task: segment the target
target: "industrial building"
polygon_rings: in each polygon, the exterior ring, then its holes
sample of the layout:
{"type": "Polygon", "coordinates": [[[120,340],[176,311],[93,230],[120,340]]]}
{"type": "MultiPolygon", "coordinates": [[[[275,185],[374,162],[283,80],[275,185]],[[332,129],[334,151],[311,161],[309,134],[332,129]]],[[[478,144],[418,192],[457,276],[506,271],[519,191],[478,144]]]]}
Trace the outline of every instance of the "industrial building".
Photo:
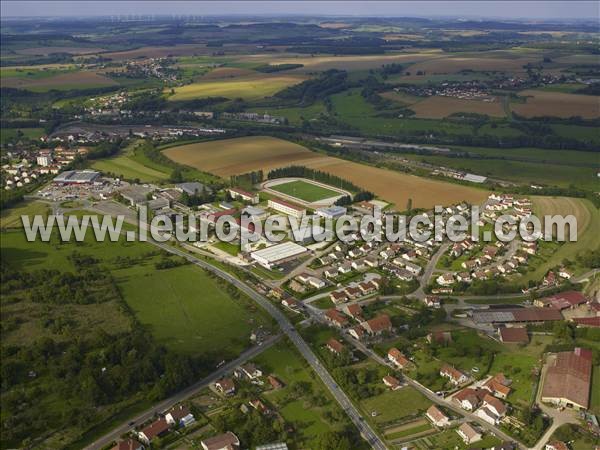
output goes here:
{"type": "Polygon", "coordinates": [[[282,200],[276,199],[268,199],[268,207],[274,210],[297,218],[301,218],[306,212],[306,210],[288,202],[282,200]]]}
{"type": "Polygon", "coordinates": [[[563,320],[563,317],[559,310],[552,308],[533,308],[504,308],[480,310],[473,312],[473,318],[474,322],[479,323],[541,323],[547,321],[552,321],[563,320]]]}
{"type": "Polygon", "coordinates": [[[319,208],[314,212],[319,216],[330,219],[334,219],[342,216],[347,213],[347,208],[340,206],[335,205],[330,207],[324,208],[319,208]]]}
{"type": "Polygon", "coordinates": [[[96,171],[89,170],[85,170],[81,171],[72,170],[70,171],[66,171],[60,174],[53,179],[54,183],[66,185],[67,184],[90,184],[96,182],[100,177],[100,173],[96,171]]]}
{"type": "Polygon", "coordinates": [[[271,269],[279,264],[293,260],[308,252],[308,249],[293,242],[283,242],[285,243],[278,244],[259,250],[250,253],[251,258],[266,268],[271,269]]]}

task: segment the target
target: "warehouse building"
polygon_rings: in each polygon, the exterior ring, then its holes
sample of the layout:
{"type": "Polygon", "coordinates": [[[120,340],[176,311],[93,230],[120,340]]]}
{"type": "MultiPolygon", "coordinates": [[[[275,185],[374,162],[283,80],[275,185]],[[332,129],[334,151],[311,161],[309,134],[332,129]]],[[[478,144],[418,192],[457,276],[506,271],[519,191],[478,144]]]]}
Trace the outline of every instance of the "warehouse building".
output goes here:
{"type": "Polygon", "coordinates": [[[271,269],[279,264],[294,260],[308,252],[308,249],[293,242],[285,242],[283,243],[274,245],[257,251],[251,252],[250,257],[261,265],[269,269],[271,269]]]}
{"type": "Polygon", "coordinates": [[[69,184],[90,184],[96,182],[100,177],[100,173],[96,171],[89,170],[77,171],[73,170],[63,172],[53,179],[54,183],[66,185],[69,184]]]}
{"type": "Polygon", "coordinates": [[[347,208],[340,206],[334,206],[336,205],[326,208],[320,208],[315,211],[317,215],[327,219],[334,219],[342,216],[347,213],[347,208]]]}
{"type": "Polygon", "coordinates": [[[559,310],[552,308],[538,308],[532,307],[530,308],[504,308],[481,310],[473,312],[473,320],[477,323],[488,323],[492,324],[501,323],[542,323],[548,321],[554,321],[563,320],[563,317],[559,310]]]}
{"type": "Polygon", "coordinates": [[[576,348],[570,352],[561,352],[557,353],[552,365],[547,369],[541,398],[543,402],[553,403],[552,404],[580,409],[587,409],[589,405],[589,398],[591,385],[592,363],[592,353],[590,349],[576,348]]]}

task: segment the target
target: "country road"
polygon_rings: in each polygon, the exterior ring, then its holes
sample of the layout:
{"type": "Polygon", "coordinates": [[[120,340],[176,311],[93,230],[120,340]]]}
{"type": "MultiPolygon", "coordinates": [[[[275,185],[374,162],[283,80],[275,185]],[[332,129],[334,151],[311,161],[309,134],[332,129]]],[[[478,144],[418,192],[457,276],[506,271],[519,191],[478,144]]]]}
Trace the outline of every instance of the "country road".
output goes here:
{"type": "Polygon", "coordinates": [[[119,437],[133,428],[129,423],[133,422],[137,425],[141,424],[151,419],[158,412],[164,411],[176,404],[196,394],[200,391],[224,376],[240,365],[253,358],[270,347],[280,339],[281,333],[270,337],[259,346],[255,346],[245,351],[237,358],[225,364],[209,375],[190,386],[175,394],[134,417],[129,420],[87,446],[85,450],[98,450],[119,439],[119,437]]]}

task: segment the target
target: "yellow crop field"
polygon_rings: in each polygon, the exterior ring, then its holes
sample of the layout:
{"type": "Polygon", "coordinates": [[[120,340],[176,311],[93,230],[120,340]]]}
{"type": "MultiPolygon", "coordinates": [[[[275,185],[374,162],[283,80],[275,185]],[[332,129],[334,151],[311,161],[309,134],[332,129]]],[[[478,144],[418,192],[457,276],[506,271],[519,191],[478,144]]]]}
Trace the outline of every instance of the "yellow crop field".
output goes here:
{"type": "Polygon", "coordinates": [[[494,101],[472,100],[440,96],[431,96],[426,99],[414,104],[409,107],[416,113],[416,117],[437,119],[447,117],[454,113],[473,113],[496,117],[502,117],[506,115],[502,104],[502,100],[496,97],[494,101]]]}
{"type": "Polygon", "coordinates": [[[600,98],[597,96],[573,94],[558,92],[528,90],[520,92],[519,96],[527,96],[526,103],[515,103],[511,104],[511,109],[518,114],[527,117],[553,116],[565,118],[573,116],[579,116],[590,119],[600,117],[600,98]]]}
{"type": "Polygon", "coordinates": [[[184,145],[167,149],[164,154],[176,162],[224,177],[260,169],[266,172],[274,168],[292,165],[300,165],[330,173],[348,180],[361,187],[371,191],[381,198],[395,204],[400,209],[404,209],[410,197],[414,207],[429,208],[437,204],[447,205],[463,201],[479,204],[489,195],[485,190],[423,178],[394,171],[361,164],[320,154],[294,143],[271,137],[245,137],[184,145]]]}
{"type": "Polygon", "coordinates": [[[260,75],[262,76],[241,77],[212,81],[202,81],[175,88],[175,93],[167,98],[174,101],[183,100],[188,100],[206,97],[224,97],[232,99],[237,98],[242,98],[248,100],[252,100],[270,96],[283,89],[289,86],[302,82],[305,78],[301,76],[294,75],[268,76],[260,75]]]}

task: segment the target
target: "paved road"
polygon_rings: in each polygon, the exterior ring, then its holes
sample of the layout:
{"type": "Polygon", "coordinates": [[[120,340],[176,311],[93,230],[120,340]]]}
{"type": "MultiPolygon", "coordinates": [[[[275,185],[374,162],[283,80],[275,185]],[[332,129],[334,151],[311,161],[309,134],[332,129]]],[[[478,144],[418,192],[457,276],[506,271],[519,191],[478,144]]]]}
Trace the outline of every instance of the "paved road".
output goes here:
{"type": "MultiPolygon", "coordinates": [[[[131,419],[137,425],[145,422],[149,420],[158,412],[164,411],[176,404],[196,394],[200,391],[224,376],[240,365],[253,358],[274,344],[282,336],[279,334],[271,337],[263,342],[261,346],[255,346],[245,351],[237,358],[225,364],[208,376],[192,385],[155,405],[151,408],[131,419]]],[[[86,450],[98,450],[119,439],[119,437],[134,427],[128,424],[123,424],[86,447],[86,450]]]]}
{"type": "Polygon", "coordinates": [[[425,288],[428,284],[431,277],[441,256],[447,251],[450,246],[450,243],[443,243],[429,261],[419,281],[419,286],[417,290],[416,290],[407,296],[410,297],[420,299],[425,298],[425,288]]]}
{"type": "Polygon", "coordinates": [[[350,418],[364,439],[376,450],[383,450],[387,448],[384,443],[363,418],[360,413],[324,367],[311,349],[284,314],[268,300],[241,281],[230,274],[206,262],[167,244],[149,241],[160,248],[184,258],[196,265],[212,272],[235,286],[255,301],[271,315],[321,379],[345,412],[350,418]]]}

